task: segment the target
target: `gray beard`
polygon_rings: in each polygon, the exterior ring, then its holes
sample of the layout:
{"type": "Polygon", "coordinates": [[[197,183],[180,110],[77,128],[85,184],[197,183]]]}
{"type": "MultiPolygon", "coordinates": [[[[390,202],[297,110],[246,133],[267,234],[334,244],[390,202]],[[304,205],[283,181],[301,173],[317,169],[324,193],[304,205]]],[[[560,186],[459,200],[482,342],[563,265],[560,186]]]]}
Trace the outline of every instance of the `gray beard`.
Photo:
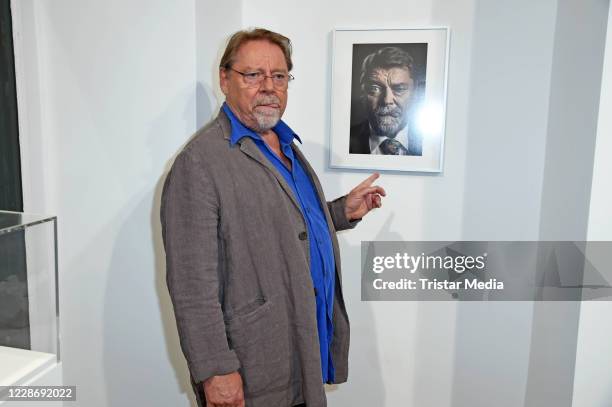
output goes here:
{"type": "MultiPolygon", "coordinates": [[[[279,122],[280,118],[280,111],[276,111],[272,113],[264,113],[255,109],[254,107],[253,115],[257,123],[258,128],[254,129],[257,132],[264,132],[269,130],[273,128],[279,122]]],[[[256,106],[260,104],[264,104],[275,103],[280,104],[280,100],[276,96],[270,95],[262,95],[256,99],[256,106]]]]}
{"type": "Polygon", "coordinates": [[[405,115],[402,115],[401,110],[396,107],[382,107],[373,112],[370,112],[370,123],[378,135],[394,138],[397,134],[405,125],[405,115]]]}
{"type": "Polygon", "coordinates": [[[378,131],[379,135],[383,135],[387,137],[394,138],[401,129],[402,128],[401,121],[398,119],[387,117],[382,121],[377,118],[376,123],[376,127],[378,131]]]}
{"type": "Polygon", "coordinates": [[[280,118],[280,114],[276,114],[268,115],[260,113],[255,111],[254,116],[257,123],[257,129],[253,129],[259,132],[264,132],[269,130],[273,128],[279,122],[280,118]]]}
{"type": "Polygon", "coordinates": [[[393,138],[399,133],[406,124],[406,121],[401,118],[397,118],[386,116],[381,120],[380,116],[375,116],[373,122],[371,122],[373,128],[377,135],[393,138]]]}

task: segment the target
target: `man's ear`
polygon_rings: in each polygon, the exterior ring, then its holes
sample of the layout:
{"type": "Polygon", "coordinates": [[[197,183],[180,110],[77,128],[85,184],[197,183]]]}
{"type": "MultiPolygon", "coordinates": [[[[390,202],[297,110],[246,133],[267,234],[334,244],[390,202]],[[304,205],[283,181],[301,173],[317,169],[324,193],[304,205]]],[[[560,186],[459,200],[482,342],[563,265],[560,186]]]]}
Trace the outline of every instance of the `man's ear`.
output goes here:
{"type": "Polygon", "coordinates": [[[227,96],[228,92],[228,82],[229,80],[227,70],[223,68],[219,68],[219,77],[220,87],[223,93],[227,96]]]}

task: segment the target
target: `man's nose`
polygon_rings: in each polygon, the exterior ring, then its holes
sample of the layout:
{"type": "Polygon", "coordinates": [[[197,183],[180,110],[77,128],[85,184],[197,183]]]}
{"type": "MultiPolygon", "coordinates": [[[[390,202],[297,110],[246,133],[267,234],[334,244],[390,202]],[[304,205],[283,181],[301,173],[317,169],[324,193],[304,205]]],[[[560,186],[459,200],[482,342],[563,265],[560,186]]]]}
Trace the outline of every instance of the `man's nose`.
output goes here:
{"type": "Polygon", "coordinates": [[[274,88],[274,84],[271,76],[264,76],[264,77],[260,86],[261,86],[261,89],[268,91],[272,91],[274,88]]]}
{"type": "Polygon", "coordinates": [[[394,103],[394,95],[391,89],[387,88],[384,93],[383,100],[385,105],[390,105],[394,103]]]}

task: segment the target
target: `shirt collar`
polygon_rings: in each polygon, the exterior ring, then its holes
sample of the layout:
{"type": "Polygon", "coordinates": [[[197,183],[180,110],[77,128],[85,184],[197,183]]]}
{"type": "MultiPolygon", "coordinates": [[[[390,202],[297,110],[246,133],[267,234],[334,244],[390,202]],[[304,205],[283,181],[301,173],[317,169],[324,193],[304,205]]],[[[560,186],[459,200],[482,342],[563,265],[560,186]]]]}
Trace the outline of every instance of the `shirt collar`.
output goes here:
{"type": "MultiPolygon", "coordinates": [[[[256,140],[262,140],[260,135],[247,127],[239,120],[229,107],[226,102],[224,102],[222,108],[228,117],[231,125],[230,144],[234,145],[242,138],[246,136],[250,137],[256,140]]],[[[303,143],[299,137],[286,123],[281,120],[279,122],[271,129],[277,134],[282,145],[291,144],[294,138],[303,143]]]]}

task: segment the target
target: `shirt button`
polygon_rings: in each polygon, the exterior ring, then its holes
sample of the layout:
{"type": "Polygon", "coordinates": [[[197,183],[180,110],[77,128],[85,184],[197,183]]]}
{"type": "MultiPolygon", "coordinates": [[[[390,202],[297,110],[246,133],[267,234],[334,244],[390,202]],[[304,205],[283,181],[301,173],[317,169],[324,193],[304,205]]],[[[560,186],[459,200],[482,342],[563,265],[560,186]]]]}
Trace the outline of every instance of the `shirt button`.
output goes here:
{"type": "Polygon", "coordinates": [[[307,238],[307,232],[303,231],[304,232],[300,232],[298,236],[300,240],[306,240],[307,238]]]}

